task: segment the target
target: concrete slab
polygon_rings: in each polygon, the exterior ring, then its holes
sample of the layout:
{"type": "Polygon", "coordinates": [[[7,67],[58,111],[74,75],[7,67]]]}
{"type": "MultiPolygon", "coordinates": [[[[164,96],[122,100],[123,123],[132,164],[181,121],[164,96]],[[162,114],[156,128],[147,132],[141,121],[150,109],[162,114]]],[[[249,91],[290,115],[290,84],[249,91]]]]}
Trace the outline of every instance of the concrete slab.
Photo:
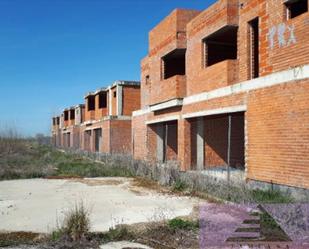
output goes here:
{"type": "Polygon", "coordinates": [[[147,189],[134,189],[133,180],[128,178],[93,178],[91,179],[75,179],[57,180],[35,179],[4,181],[0,181],[0,231],[15,231],[50,232],[56,227],[57,221],[62,221],[64,212],[82,200],[90,210],[92,227],[92,231],[105,231],[114,226],[120,224],[132,224],[140,222],[144,222],[160,220],[190,214],[194,206],[198,204],[198,199],[186,197],[181,197],[161,194],[147,189]]]}

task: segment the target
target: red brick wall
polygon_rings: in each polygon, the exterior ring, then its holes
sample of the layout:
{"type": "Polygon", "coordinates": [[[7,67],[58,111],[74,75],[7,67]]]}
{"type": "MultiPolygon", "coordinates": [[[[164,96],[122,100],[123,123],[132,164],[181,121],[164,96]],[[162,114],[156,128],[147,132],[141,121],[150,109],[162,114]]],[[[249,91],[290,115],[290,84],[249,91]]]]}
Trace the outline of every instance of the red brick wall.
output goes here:
{"type": "Polygon", "coordinates": [[[132,146],[131,139],[131,120],[110,120],[110,135],[111,149],[110,153],[130,154],[132,148],[130,147],[132,146]]]}
{"type": "Polygon", "coordinates": [[[147,154],[146,160],[152,161],[153,162],[157,160],[157,125],[155,124],[151,124],[153,125],[147,125],[146,130],[147,130],[147,134],[146,138],[147,140],[145,149],[147,154]]]}
{"type": "Polygon", "coordinates": [[[140,91],[141,99],[141,109],[145,107],[146,106],[150,105],[151,87],[151,83],[152,79],[150,77],[149,64],[148,60],[148,56],[141,61],[141,87],[140,91]],[[146,81],[146,76],[149,76],[149,81],[147,84],[146,81]]]}
{"type": "Polygon", "coordinates": [[[109,153],[110,151],[110,122],[108,121],[103,121],[101,126],[100,126],[102,130],[102,144],[101,149],[103,153],[109,153]]]}
{"type": "Polygon", "coordinates": [[[94,120],[95,120],[95,110],[88,111],[88,101],[86,97],[85,102],[85,111],[84,118],[85,116],[85,121],[94,120]]]}
{"type": "Polygon", "coordinates": [[[238,48],[238,53],[240,69],[239,78],[241,81],[249,79],[249,66],[248,49],[249,45],[248,32],[248,22],[254,18],[259,17],[260,47],[259,46],[260,54],[260,75],[266,75],[270,73],[284,70],[296,66],[308,63],[309,47],[307,40],[309,34],[308,25],[308,20],[309,16],[308,12],[301,15],[286,22],[286,20],[283,1],[273,0],[246,0],[242,1],[243,6],[240,10],[238,48]],[[280,47],[278,40],[278,29],[279,25],[283,25],[285,29],[283,36],[286,44],[280,47]],[[294,34],[296,39],[296,43],[292,42],[288,44],[290,33],[287,27],[291,28],[294,25],[294,34]],[[274,47],[270,48],[270,34],[275,27],[276,31],[274,34],[274,47]]]}
{"type": "MultiPolygon", "coordinates": [[[[99,95],[98,93],[95,97],[95,120],[98,120],[108,115],[108,98],[107,101],[107,106],[104,108],[99,108],[99,95]]],[[[108,92],[106,93],[107,95],[108,97],[108,92]]]]}
{"type": "Polygon", "coordinates": [[[72,129],[72,144],[71,144],[74,149],[78,149],[80,146],[80,127],[78,126],[74,126],[72,129]]]}
{"type": "MultiPolygon", "coordinates": [[[[186,84],[185,86],[186,78],[184,77],[175,77],[165,80],[161,80],[161,69],[162,65],[161,58],[177,48],[186,48],[186,24],[200,12],[198,11],[176,9],[149,33],[149,55],[147,62],[149,69],[149,71],[144,64],[141,66],[145,68],[142,74],[142,82],[145,76],[145,73],[149,73],[151,84],[150,100],[152,104],[158,103],[179,97],[183,97],[185,94],[186,84]]],[[[146,63],[144,60],[143,63],[146,63]]]]}
{"type": "Polygon", "coordinates": [[[166,154],[166,160],[177,160],[178,156],[178,132],[177,121],[172,121],[167,123],[167,132],[166,137],[167,135],[166,154]]]}
{"type": "Polygon", "coordinates": [[[146,159],[147,155],[147,149],[146,151],[147,141],[147,127],[145,123],[146,117],[146,115],[142,116],[133,117],[132,122],[132,127],[133,145],[132,147],[133,151],[132,153],[135,159],[146,159]]]}
{"type": "Polygon", "coordinates": [[[149,33],[149,50],[150,54],[154,54],[162,48],[167,44],[174,40],[175,42],[179,38],[185,43],[185,38],[180,36],[181,32],[186,32],[186,24],[200,12],[196,10],[175,9],[172,13],[168,16],[153,29],[149,33]]]}
{"type": "Polygon", "coordinates": [[[82,124],[85,120],[85,107],[82,107],[81,110],[81,122],[82,124]]]}
{"type": "Polygon", "coordinates": [[[122,101],[123,107],[123,115],[131,116],[133,111],[140,109],[140,102],[141,98],[140,93],[140,86],[123,86],[123,103],[122,101]]]}
{"type": "Polygon", "coordinates": [[[270,182],[309,188],[309,156],[308,152],[309,132],[309,114],[308,110],[309,106],[309,81],[305,80],[294,84],[285,84],[251,92],[248,99],[247,123],[248,135],[248,155],[247,162],[249,178],[270,182]]]}

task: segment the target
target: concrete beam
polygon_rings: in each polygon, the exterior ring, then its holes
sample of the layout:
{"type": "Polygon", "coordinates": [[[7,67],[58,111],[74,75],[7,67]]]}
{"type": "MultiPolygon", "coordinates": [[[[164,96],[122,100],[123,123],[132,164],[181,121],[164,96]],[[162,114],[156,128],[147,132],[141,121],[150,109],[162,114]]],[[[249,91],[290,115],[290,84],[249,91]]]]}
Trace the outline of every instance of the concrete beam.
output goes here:
{"type": "Polygon", "coordinates": [[[146,123],[147,125],[152,124],[164,122],[176,120],[180,119],[180,115],[170,115],[172,116],[168,116],[163,118],[157,119],[146,121],[146,123]]]}
{"type": "Polygon", "coordinates": [[[150,107],[150,111],[157,111],[169,108],[180,106],[182,105],[183,101],[182,99],[175,99],[162,103],[151,106],[150,107]]]}
{"type": "Polygon", "coordinates": [[[215,115],[222,114],[240,112],[244,112],[247,110],[247,106],[245,105],[240,105],[238,106],[232,106],[215,109],[212,109],[204,111],[183,114],[182,117],[183,118],[187,119],[188,118],[193,118],[198,117],[215,115]]]}

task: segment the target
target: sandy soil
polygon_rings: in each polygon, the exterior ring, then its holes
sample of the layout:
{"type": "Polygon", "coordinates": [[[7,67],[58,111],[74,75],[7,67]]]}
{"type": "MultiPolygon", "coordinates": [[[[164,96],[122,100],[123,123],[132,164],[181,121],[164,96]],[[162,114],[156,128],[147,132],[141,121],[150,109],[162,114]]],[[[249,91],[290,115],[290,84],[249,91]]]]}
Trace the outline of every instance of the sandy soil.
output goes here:
{"type": "Polygon", "coordinates": [[[134,185],[133,179],[127,178],[93,178],[91,179],[35,179],[4,181],[0,181],[0,231],[27,231],[43,233],[50,232],[56,227],[58,221],[62,221],[64,212],[82,200],[91,212],[92,231],[106,231],[111,227],[120,224],[132,224],[140,222],[156,221],[168,218],[172,218],[179,216],[189,215],[195,206],[198,204],[199,200],[195,198],[174,196],[160,193],[156,191],[134,185]]]}

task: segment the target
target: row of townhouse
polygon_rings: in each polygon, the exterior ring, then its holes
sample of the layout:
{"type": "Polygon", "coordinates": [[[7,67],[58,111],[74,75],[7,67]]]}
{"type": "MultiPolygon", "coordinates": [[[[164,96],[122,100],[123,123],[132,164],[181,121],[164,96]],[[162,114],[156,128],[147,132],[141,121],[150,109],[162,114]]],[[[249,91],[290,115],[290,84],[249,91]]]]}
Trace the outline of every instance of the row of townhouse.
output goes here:
{"type": "MultiPolygon", "coordinates": [[[[308,0],[219,0],[204,11],[176,9],[149,32],[149,48],[147,56],[141,61],[140,103],[136,98],[127,100],[130,111],[135,110],[130,118],[128,136],[121,129],[121,141],[110,135],[102,136],[110,139],[107,146],[98,147],[95,121],[105,131],[94,112],[90,115],[94,118],[89,118],[89,104],[86,100],[85,118],[81,118],[80,139],[80,148],[111,153],[124,151],[132,154],[134,159],[156,162],[178,161],[182,171],[215,171],[241,172],[245,180],[258,184],[274,184],[309,189],[309,41],[309,27],[308,0]],[[89,129],[94,135],[91,146],[85,134],[89,129]],[[90,122],[92,126],[87,126],[88,120],[97,120],[90,122]],[[113,149],[106,149],[114,143],[113,149]],[[129,146],[123,150],[124,145],[129,146]]],[[[119,109],[112,107],[109,111],[108,122],[113,122],[111,116],[119,109]]],[[[59,125],[59,116],[55,122],[59,125]]],[[[61,127],[70,132],[68,127],[61,127]]],[[[94,97],[96,93],[88,96],[94,97]]],[[[111,94],[109,100],[111,106],[111,94]]]]}
{"type": "Polygon", "coordinates": [[[53,117],[52,134],[52,142],[54,146],[59,147],[92,152],[127,154],[131,153],[131,120],[133,110],[139,109],[140,103],[140,83],[135,81],[117,81],[108,87],[99,89],[97,91],[87,93],[85,97],[85,104],[81,104],[73,107],[64,109],[61,115],[53,117]]]}

